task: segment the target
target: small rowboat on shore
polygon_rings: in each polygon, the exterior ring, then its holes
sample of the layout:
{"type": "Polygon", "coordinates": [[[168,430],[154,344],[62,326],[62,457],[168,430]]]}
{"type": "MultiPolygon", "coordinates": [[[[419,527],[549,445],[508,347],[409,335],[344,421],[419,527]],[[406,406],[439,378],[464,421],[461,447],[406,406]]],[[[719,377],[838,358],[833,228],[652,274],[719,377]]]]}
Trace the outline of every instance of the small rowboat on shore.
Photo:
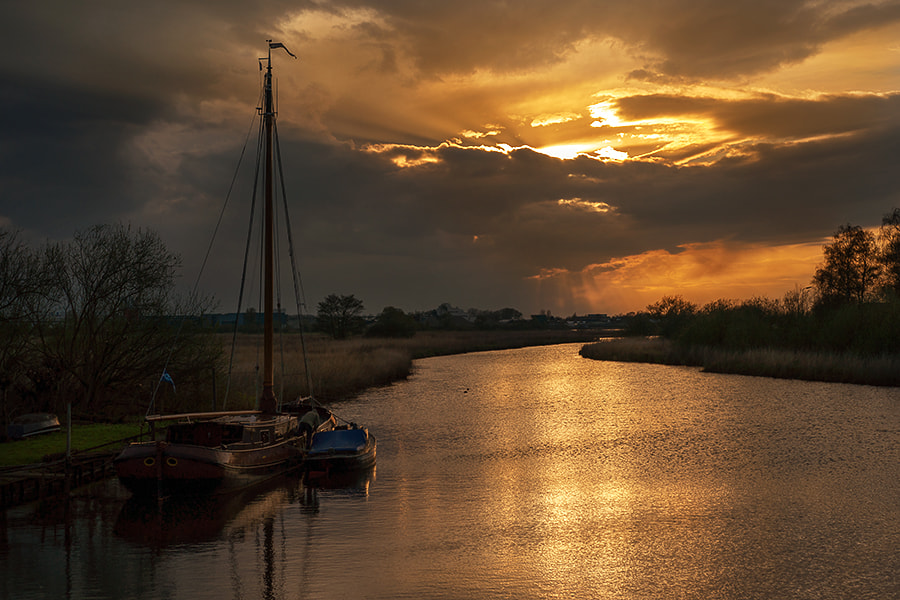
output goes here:
{"type": "Polygon", "coordinates": [[[30,413],[15,418],[7,427],[7,434],[9,438],[16,440],[60,430],[60,424],[57,416],[49,413],[30,413]]]}

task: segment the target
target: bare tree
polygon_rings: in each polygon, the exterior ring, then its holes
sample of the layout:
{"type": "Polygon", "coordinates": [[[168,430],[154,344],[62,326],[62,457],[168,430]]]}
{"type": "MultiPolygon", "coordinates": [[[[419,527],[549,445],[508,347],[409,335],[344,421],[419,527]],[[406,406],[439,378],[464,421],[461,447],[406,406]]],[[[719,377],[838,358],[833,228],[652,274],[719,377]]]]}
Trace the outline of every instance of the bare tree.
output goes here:
{"type": "Polygon", "coordinates": [[[361,328],[361,315],[364,309],[363,303],[353,295],[341,295],[331,294],[318,304],[317,318],[320,328],[331,334],[333,338],[338,339],[346,338],[353,332],[361,328]]]}
{"type": "Polygon", "coordinates": [[[660,300],[653,304],[647,306],[647,310],[650,315],[655,318],[678,318],[691,316],[697,312],[697,306],[680,296],[664,296],[660,300]]]}
{"type": "Polygon", "coordinates": [[[647,311],[651,318],[659,322],[662,334],[666,337],[673,338],[682,332],[691,319],[698,311],[697,306],[680,296],[665,296],[653,304],[647,306],[647,311]]]}
{"type": "Polygon", "coordinates": [[[217,356],[216,348],[184,333],[175,337],[181,324],[173,315],[196,313],[203,307],[195,300],[181,301],[174,295],[175,271],[180,263],[179,257],[169,252],[155,232],[105,225],[76,233],[70,243],[49,244],[42,250],[41,267],[46,283],[46,293],[36,325],[44,367],[84,412],[95,414],[107,400],[135,398],[142,395],[140,390],[158,379],[164,366],[170,362],[169,371],[209,371],[217,356]]]}
{"type": "MultiPolygon", "coordinates": [[[[0,341],[0,393],[4,414],[0,415],[5,422],[12,416],[11,411],[15,410],[8,400],[8,395],[11,388],[16,387],[23,388],[26,384],[26,374],[31,370],[34,358],[29,346],[31,323],[28,315],[30,303],[39,290],[39,278],[37,274],[37,260],[35,254],[20,241],[17,233],[0,229],[0,341]]],[[[41,410],[42,406],[28,406],[26,410],[41,410]]]]}

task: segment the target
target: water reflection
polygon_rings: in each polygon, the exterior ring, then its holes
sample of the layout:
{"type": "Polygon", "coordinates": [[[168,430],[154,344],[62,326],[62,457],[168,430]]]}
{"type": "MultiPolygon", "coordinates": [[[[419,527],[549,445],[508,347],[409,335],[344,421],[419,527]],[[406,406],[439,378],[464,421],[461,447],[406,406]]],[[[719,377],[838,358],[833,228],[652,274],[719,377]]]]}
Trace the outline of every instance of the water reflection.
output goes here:
{"type": "Polygon", "coordinates": [[[289,480],[240,501],[155,510],[128,502],[110,485],[36,517],[34,509],[14,509],[0,523],[0,598],[314,598],[552,598],[556,597],[647,598],[896,598],[900,520],[900,390],[702,374],[698,370],[585,361],[572,345],[421,360],[409,382],[375,390],[340,410],[372,426],[380,440],[378,471],[342,483],[289,480]],[[46,572],[66,573],[66,580],[43,577],[46,572]]]}
{"type": "Polygon", "coordinates": [[[151,499],[132,497],[123,505],[114,527],[114,532],[123,539],[155,549],[160,549],[174,545],[195,544],[217,539],[227,527],[231,531],[252,526],[267,519],[278,511],[282,505],[291,503],[297,494],[297,481],[285,478],[277,480],[263,487],[233,494],[182,498],[167,498],[161,502],[151,499]]]}
{"type": "Polygon", "coordinates": [[[310,480],[297,476],[282,477],[262,485],[236,493],[207,496],[171,497],[158,501],[154,498],[131,497],[123,505],[114,525],[114,533],[121,538],[140,545],[158,550],[171,546],[198,544],[221,538],[243,537],[244,533],[263,523],[265,528],[271,527],[271,518],[286,506],[298,504],[307,512],[317,512],[321,490],[331,497],[366,497],[375,476],[375,466],[365,470],[342,473],[310,480]]]}

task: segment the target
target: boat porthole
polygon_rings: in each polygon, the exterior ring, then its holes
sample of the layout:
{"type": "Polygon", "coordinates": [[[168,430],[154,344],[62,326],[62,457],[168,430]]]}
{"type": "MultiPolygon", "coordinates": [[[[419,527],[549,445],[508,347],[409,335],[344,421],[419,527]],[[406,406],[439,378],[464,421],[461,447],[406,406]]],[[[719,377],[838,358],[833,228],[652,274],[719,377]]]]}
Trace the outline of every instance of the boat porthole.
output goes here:
{"type": "Polygon", "coordinates": [[[145,466],[150,467],[154,466],[156,460],[152,457],[148,457],[143,460],[145,466]]]}
{"type": "Polygon", "coordinates": [[[178,463],[177,459],[173,457],[170,457],[166,459],[166,464],[170,467],[175,467],[178,463]]]}

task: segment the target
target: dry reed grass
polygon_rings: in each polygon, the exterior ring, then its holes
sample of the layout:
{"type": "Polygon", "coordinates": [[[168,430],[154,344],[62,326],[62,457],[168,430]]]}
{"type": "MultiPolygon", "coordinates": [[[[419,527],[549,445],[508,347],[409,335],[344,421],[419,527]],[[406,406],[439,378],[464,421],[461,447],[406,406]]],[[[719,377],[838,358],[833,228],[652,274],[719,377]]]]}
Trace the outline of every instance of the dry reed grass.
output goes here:
{"type": "Polygon", "coordinates": [[[668,340],[653,338],[619,338],[586,345],[581,352],[582,356],[593,359],[678,365],[700,366],[705,371],[710,372],[792,379],[887,386],[900,386],[900,356],[888,355],[865,357],[848,353],[808,352],[767,348],[744,350],[729,350],[715,348],[677,345],[668,340]]]}
{"type": "MultiPolygon", "coordinates": [[[[306,334],[304,339],[313,395],[322,401],[333,402],[348,398],[366,389],[404,379],[411,373],[414,359],[439,355],[557,343],[590,341],[597,338],[597,333],[566,331],[472,331],[468,332],[420,332],[411,338],[354,338],[346,340],[334,340],[320,334],[306,334]]],[[[225,350],[225,364],[218,372],[216,384],[218,407],[230,409],[253,408],[261,390],[262,336],[255,334],[238,334],[236,341],[229,385],[227,373],[230,360],[232,335],[221,335],[221,341],[225,350]]],[[[275,335],[275,392],[280,399],[289,400],[310,394],[300,334],[275,335]]],[[[199,393],[191,400],[201,407],[210,407],[213,401],[212,392],[199,393]]]]}
{"type": "Polygon", "coordinates": [[[888,355],[873,357],[864,357],[852,354],[825,352],[803,352],[775,349],[755,349],[743,351],[708,351],[708,356],[704,361],[704,370],[712,372],[751,375],[819,381],[886,386],[900,386],[900,356],[888,355]]]}

